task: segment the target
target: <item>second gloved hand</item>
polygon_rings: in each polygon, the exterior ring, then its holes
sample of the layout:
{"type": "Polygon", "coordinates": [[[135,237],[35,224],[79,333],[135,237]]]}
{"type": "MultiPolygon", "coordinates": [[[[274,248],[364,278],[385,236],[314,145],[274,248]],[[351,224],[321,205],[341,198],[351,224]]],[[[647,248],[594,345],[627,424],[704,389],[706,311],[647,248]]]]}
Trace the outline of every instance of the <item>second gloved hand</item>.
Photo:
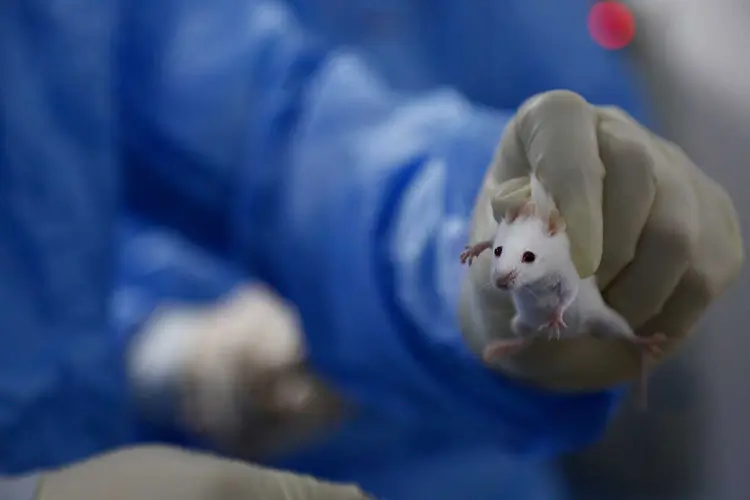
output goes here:
{"type": "Polygon", "coordinates": [[[174,500],[363,500],[370,498],[354,485],[342,485],[318,481],[311,477],[258,467],[250,464],[164,447],[136,447],[100,456],[78,464],[42,474],[33,500],[174,500]]]}
{"type": "MultiPolygon", "coordinates": [[[[523,105],[508,126],[486,178],[472,219],[471,243],[491,237],[496,226],[495,216],[529,197],[528,174],[534,172],[555,199],[567,224],[573,260],[582,278],[595,274],[606,301],[626,318],[641,336],[663,331],[670,339],[665,352],[670,352],[684,340],[709,305],[726,289],[738,274],[745,257],[736,212],[726,192],[697,168],[680,148],[648,131],[619,109],[593,106],[575,93],[556,91],[534,96],[523,105]]],[[[603,388],[634,379],[639,371],[639,355],[626,342],[611,342],[584,337],[558,342],[537,342],[521,354],[501,361],[497,367],[508,373],[551,388],[576,390],[603,388]]],[[[490,252],[485,252],[472,267],[463,294],[474,294],[482,305],[478,320],[462,305],[462,326],[468,340],[476,347],[508,329],[513,306],[485,296],[490,252]]]]}

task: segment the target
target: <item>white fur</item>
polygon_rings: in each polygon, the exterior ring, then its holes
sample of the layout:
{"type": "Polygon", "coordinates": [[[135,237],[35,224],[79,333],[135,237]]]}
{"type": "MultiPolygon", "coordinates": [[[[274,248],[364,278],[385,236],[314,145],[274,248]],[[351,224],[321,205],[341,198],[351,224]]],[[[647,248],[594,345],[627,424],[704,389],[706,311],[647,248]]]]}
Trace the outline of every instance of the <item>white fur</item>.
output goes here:
{"type": "Polygon", "coordinates": [[[537,176],[533,172],[530,176],[530,185],[531,201],[534,206],[533,215],[521,215],[513,221],[502,220],[498,226],[493,242],[493,251],[502,246],[502,254],[498,257],[493,257],[492,272],[492,281],[496,280],[498,276],[510,273],[515,276],[514,286],[522,286],[537,281],[552,272],[564,272],[572,278],[578,278],[570,257],[570,242],[564,230],[551,235],[548,231],[548,222],[557,209],[553,198],[544,188],[537,176]],[[521,262],[524,252],[532,252],[535,256],[534,262],[528,263],[521,262]]]}
{"type": "Polygon", "coordinates": [[[553,271],[564,271],[568,274],[576,273],[570,258],[570,245],[567,235],[563,232],[550,236],[545,233],[546,224],[535,216],[518,219],[509,225],[505,220],[499,226],[493,241],[493,248],[502,247],[501,257],[492,256],[492,281],[496,280],[498,276],[512,272],[516,277],[514,281],[514,286],[521,286],[539,280],[553,271]],[[525,251],[533,252],[537,258],[531,263],[522,263],[522,257],[525,251]]]}
{"type": "Polygon", "coordinates": [[[508,285],[516,312],[511,324],[516,335],[529,328],[531,334],[538,334],[538,329],[549,321],[551,313],[558,309],[565,312],[565,326],[559,333],[560,337],[590,333],[591,328],[595,326],[598,334],[634,338],[633,331],[622,317],[606,305],[593,276],[582,281],[570,257],[570,241],[564,229],[551,232],[549,221],[557,211],[555,202],[533,173],[530,177],[531,197],[535,211],[525,213],[510,221],[503,220],[498,226],[493,243],[493,252],[501,247],[500,256],[492,255],[491,279],[494,284],[502,276],[514,276],[508,285]],[[533,262],[523,262],[524,252],[532,252],[535,257],[533,262]]]}

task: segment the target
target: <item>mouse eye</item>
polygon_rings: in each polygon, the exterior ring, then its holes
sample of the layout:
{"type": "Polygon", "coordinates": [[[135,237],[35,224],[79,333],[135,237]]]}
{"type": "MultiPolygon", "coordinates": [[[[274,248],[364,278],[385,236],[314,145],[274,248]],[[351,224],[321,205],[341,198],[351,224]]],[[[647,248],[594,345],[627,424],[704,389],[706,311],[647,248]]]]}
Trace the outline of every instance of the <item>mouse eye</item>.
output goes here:
{"type": "Polygon", "coordinates": [[[494,253],[495,257],[500,257],[502,254],[502,250],[503,250],[502,246],[499,246],[494,248],[494,253]]]}
{"type": "Polygon", "coordinates": [[[523,253],[522,258],[522,262],[527,263],[531,263],[535,261],[536,257],[536,256],[533,252],[527,251],[523,253]]]}

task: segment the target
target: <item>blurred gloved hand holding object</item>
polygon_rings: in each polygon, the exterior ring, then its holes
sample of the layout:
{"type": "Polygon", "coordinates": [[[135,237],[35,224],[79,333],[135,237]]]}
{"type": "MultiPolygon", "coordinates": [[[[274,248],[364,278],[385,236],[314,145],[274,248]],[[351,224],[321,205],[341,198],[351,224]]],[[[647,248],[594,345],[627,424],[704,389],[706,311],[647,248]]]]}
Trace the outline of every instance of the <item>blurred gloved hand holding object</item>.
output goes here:
{"type": "Polygon", "coordinates": [[[141,329],[131,348],[129,370],[132,386],[141,406],[153,421],[175,422],[201,436],[223,452],[249,459],[260,459],[287,446],[297,446],[339,421],[345,412],[343,402],[309,370],[304,360],[305,344],[299,320],[294,310],[265,286],[239,286],[217,303],[201,307],[165,306],[162,312],[156,311],[141,329]],[[178,403],[165,409],[160,399],[171,393],[178,403]]]}

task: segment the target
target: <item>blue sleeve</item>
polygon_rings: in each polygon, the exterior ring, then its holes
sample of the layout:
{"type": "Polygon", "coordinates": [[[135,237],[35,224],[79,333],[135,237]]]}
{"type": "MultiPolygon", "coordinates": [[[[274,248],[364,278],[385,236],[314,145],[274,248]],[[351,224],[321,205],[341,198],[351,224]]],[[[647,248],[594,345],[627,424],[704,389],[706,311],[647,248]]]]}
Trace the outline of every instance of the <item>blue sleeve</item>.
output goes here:
{"type": "Polygon", "coordinates": [[[306,89],[325,54],[314,39],[284,23],[290,12],[278,1],[218,0],[209,4],[196,0],[169,0],[163,1],[135,0],[126,3],[118,46],[121,79],[119,86],[124,162],[123,191],[128,208],[154,222],[174,228],[195,243],[223,257],[241,261],[244,268],[255,267],[257,272],[267,272],[249,241],[261,238],[272,208],[289,139],[294,133],[306,89]],[[252,189],[254,209],[239,214],[236,202],[252,189]],[[248,171],[256,174],[251,180],[242,177],[248,171]]]}
{"type": "Polygon", "coordinates": [[[321,448],[283,462],[330,476],[352,468],[364,470],[361,460],[393,460],[406,454],[402,442],[414,450],[430,445],[486,442],[502,452],[548,456],[585,445],[600,436],[618,398],[615,391],[568,397],[526,387],[484,369],[465,347],[454,317],[464,272],[457,258],[466,239],[468,220],[486,167],[509,114],[481,109],[450,90],[403,96],[391,90],[354,50],[319,48],[298,24],[293,12],[274,1],[218,1],[203,9],[188,0],[134,3],[141,8],[128,25],[136,37],[126,38],[123,53],[128,69],[124,92],[128,119],[129,189],[134,206],[216,251],[240,259],[238,266],[255,271],[300,307],[314,367],[360,408],[362,417],[321,448]],[[327,456],[325,467],[314,457],[327,456]]]}
{"type": "Polygon", "coordinates": [[[87,0],[72,3],[33,0],[0,4],[0,214],[0,474],[23,472],[39,467],[52,466],[124,443],[130,434],[131,415],[123,390],[124,373],[120,347],[107,336],[108,297],[112,282],[113,234],[118,199],[117,186],[116,123],[111,89],[114,82],[111,57],[116,10],[115,3],[87,0]]]}
{"type": "Polygon", "coordinates": [[[473,201],[496,142],[509,115],[480,109],[449,90],[410,96],[393,93],[354,51],[322,49],[309,39],[291,11],[274,1],[132,0],[117,9],[106,2],[83,1],[73,9],[53,9],[38,1],[2,3],[0,19],[3,120],[0,125],[4,140],[0,208],[0,321],[5,343],[0,355],[0,468],[10,473],[59,464],[132,440],[134,419],[124,393],[121,357],[128,336],[155,301],[182,295],[193,285],[198,300],[220,292],[233,278],[177,287],[187,270],[175,269],[143,286],[144,305],[110,323],[109,299],[114,281],[123,288],[149,258],[116,255],[119,195],[124,195],[128,211],[171,230],[242,270],[268,281],[300,307],[314,366],[361,409],[336,438],[282,461],[295,467],[333,477],[360,477],[372,460],[411,461],[432,451],[481,443],[497,452],[548,456],[589,443],[601,434],[618,394],[611,392],[566,397],[524,387],[484,369],[465,349],[456,325],[455,310],[463,272],[456,257],[465,239],[473,201]],[[109,57],[117,49],[116,65],[109,57]]]}
{"type": "MultiPolygon", "coordinates": [[[[487,370],[466,347],[457,325],[457,311],[464,270],[457,258],[467,240],[470,217],[487,166],[509,115],[480,109],[449,90],[407,97],[394,93],[351,52],[329,53],[305,89],[301,114],[283,162],[269,166],[281,173],[274,212],[260,239],[253,241],[256,251],[271,267],[276,286],[300,308],[313,366],[361,410],[330,440],[279,461],[280,465],[340,480],[355,480],[384,497],[407,498],[394,495],[392,488],[417,481],[416,472],[428,457],[469,449],[490,451],[477,461],[451,462],[454,475],[444,474],[416,497],[459,498],[468,487],[459,477],[472,477],[486,465],[509,454],[522,461],[547,458],[588,445],[601,436],[621,394],[616,390],[570,396],[529,387],[487,370]],[[389,471],[403,471],[384,480],[375,464],[387,463],[389,471]]],[[[485,478],[475,498],[498,498],[504,489],[485,478]]],[[[257,210],[252,190],[247,190],[244,214],[257,210]]],[[[249,169],[242,186],[253,186],[257,171],[249,169]]]]}
{"type": "Polygon", "coordinates": [[[173,229],[157,226],[136,216],[128,216],[118,220],[116,239],[118,245],[114,293],[112,299],[112,319],[116,335],[127,343],[131,334],[138,330],[158,306],[162,304],[187,305],[203,305],[214,302],[241,283],[248,283],[252,279],[229,264],[194,244],[173,229]]]}

